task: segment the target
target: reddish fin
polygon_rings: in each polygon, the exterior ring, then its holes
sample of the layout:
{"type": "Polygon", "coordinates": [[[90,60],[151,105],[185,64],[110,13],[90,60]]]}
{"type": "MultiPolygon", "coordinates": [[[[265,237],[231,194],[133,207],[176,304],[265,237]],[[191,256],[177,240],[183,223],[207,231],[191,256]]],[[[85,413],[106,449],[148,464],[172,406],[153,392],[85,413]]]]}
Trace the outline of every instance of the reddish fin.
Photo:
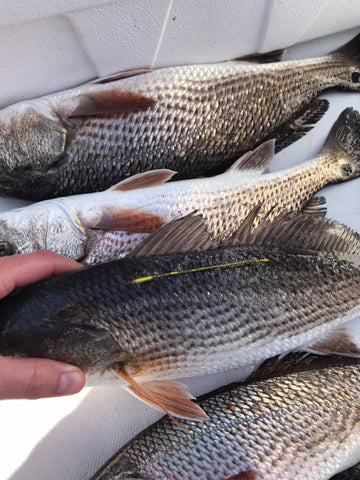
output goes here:
{"type": "Polygon", "coordinates": [[[96,79],[91,82],[93,84],[104,84],[108,83],[122,79],[131,77],[148,73],[152,72],[152,70],[150,69],[138,69],[134,70],[130,70],[117,73],[96,79]]]}
{"type": "Polygon", "coordinates": [[[145,110],[151,107],[155,104],[155,100],[147,97],[139,93],[124,91],[117,89],[100,91],[85,94],[81,94],[71,99],[65,106],[68,117],[95,116],[102,115],[119,114],[135,112],[145,110]]]}
{"type": "Polygon", "coordinates": [[[136,189],[155,187],[164,183],[171,179],[177,172],[171,170],[165,169],[158,169],[137,174],[130,177],[118,183],[110,188],[109,190],[114,191],[126,191],[136,189]]]}
{"type": "Polygon", "coordinates": [[[190,420],[204,420],[207,416],[200,406],[191,401],[194,397],[187,391],[187,387],[182,383],[175,381],[154,381],[139,383],[130,375],[125,370],[121,369],[115,372],[130,384],[129,389],[134,395],[146,403],[170,416],[190,420]]]}
{"type": "Polygon", "coordinates": [[[348,331],[345,325],[341,327],[330,333],[327,337],[304,349],[306,351],[312,353],[328,355],[329,354],[334,354],[356,358],[360,358],[360,345],[358,340],[349,329],[348,331]]]}
{"type": "Polygon", "coordinates": [[[263,172],[272,160],[274,156],[275,141],[276,140],[272,139],[262,144],[254,150],[246,153],[235,162],[227,171],[259,171],[259,173],[263,172]]]}
{"type": "Polygon", "coordinates": [[[154,232],[166,222],[158,215],[148,212],[132,209],[125,210],[112,208],[108,208],[103,210],[102,216],[96,224],[91,226],[90,228],[98,230],[115,231],[123,231],[131,233],[150,233],[154,232]]]}
{"type": "Polygon", "coordinates": [[[284,53],[284,49],[277,49],[279,50],[274,50],[269,52],[263,53],[256,53],[247,55],[242,57],[238,57],[233,59],[235,61],[241,61],[261,64],[262,63],[271,63],[280,62],[284,53]]]}
{"type": "Polygon", "coordinates": [[[257,472],[253,471],[247,471],[237,474],[234,475],[226,479],[227,480],[255,480],[257,476],[257,472]]]}

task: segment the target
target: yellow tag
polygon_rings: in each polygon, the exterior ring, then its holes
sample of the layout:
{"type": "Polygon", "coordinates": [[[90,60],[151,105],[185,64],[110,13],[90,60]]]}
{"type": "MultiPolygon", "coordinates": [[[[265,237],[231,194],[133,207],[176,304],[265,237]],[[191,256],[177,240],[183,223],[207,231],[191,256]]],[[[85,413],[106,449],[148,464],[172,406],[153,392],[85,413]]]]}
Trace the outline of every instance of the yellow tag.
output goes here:
{"type": "Polygon", "coordinates": [[[233,262],[222,264],[213,265],[201,267],[179,271],[172,271],[160,274],[155,275],[151,275],[137,278],[133,280],[133,283],[138,284],[144,283],[152,280],[157,279],[183,274],[193,273],[215,269],[220,268],[227,268],[240,266],[255,263],[265,263],[270,261],[266,258],[261,258],[259,259],[255,259],[245,260],[233,262]]]}

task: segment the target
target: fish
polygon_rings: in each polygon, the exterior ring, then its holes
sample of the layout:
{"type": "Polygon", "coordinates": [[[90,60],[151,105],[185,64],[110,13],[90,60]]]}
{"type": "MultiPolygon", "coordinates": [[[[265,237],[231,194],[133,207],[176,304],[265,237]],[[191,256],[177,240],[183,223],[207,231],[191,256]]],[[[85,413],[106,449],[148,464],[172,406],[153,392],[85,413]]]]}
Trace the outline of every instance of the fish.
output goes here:
{"type": "Polygon", "coordinates": [[[332,480],[358,480],[360,477],[360,463],[357,463],[357,464],[342,472],[332,477],[332,480]]]}
{"type": "Polygon", "coordinates": [[[358,479],[354,476],[346,476],[350,471],[332,477],[360,460],[360,424],[359,420],[360,368],[359,360],[334,361],[326,356],[316,368],[317,358],[311,358],[305,366],[290,359],[294,372],[276,373],[277,366],[282,362],[271,360],[274,377],[249,381],[244,384],[232,384],[200,397],[198,403],[209,416],[204,422],[184,421],[182,430],[168,418],[164,417],[143,431],[113,455],[111,459],[92,476],[90,480],[123,480],[127,479],[152,480],[300,480],[358,479]]]}
{"type": "Polygon", "coordinates": [[[359,343],[345,325],[360,314],[360,274],[359,259],[360,235],[338,222],[306,214],[287,214],[272,222],[264,222],[252,230],[253,221],[257,213],[257,207],[247,218],[239,230],[221,245],[216,245],[207,232],[201,215],[192,214],[168,223],[155,232],[127,257],[123,259],[85,268],[29,286],[0,301],[0,355],[6,356],[47,358],[77,365],[89,374],[110,371],[116,374],[125,388],[139,399],[174,418],[202,420],[206,417],[179,379],[255,364],[275,355],[297,350],[325,353],[336,353],[353,357],[360,356],[359,343]]]}
{"type": "Polygon", "coordinates": [[[0,191],[18,197],[35,200],[102,191],[135,174],[149,170],[165,168],[177,171],[179,179],[190,178],[224,170],[242,154],[269,139],[276,138],[278,150],[283,148],[304,135],[324,114],[328,107],[328,100],[317,98],[323,91],[333,87],[356,91],[360,89],[359,35],[341,48],[323,57],[301,60],[278,62],[282,52],[277,51],[251,58],[208,64],[177,66],[155,70],[144,69],[121,73],[68,90],[10,105],[0,111],[0,191]]]}
{"type": "Polygon", "coordinates": [[[129,178],[102,192],[51,199],[0,214],[0,256],[19,253],[27,253],[41,249],[49,249],[88,265],[106,262],[124,257],[137,247],[144,239],[163,225],[174,219],[183,217],[195,211],[202,215],[209,233],[218,242],[234,233],[254,207],[261,204],[254,226],[266,218],[271,221],[286,211],[304,210],[314,215],[325,215],[324,197],[313,197],[319,189],[329,183],[346,181],[359,176],[360,170],[360,113],[348,107],[342,112],[332,128],[325,144],[320,153],[312,160],[280,172],[264,173],[274,154],[274,141],[270,140],[243,156],[226,172],[213,177],[167,182],[175,172],[165,169],[145,172],[129,178]]]}

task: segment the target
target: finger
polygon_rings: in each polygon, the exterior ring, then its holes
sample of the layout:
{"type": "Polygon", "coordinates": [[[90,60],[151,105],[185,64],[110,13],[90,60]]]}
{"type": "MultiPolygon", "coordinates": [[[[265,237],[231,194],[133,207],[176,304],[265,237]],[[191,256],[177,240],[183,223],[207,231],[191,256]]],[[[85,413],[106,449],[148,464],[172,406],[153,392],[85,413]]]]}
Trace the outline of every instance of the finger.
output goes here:
{"type": "Polygon", "coordinates": [[[9,399],[34,399],[48,397],[61,396],[73,394],[79,392],[83,387],[85,383],[85,374],[77,367],[50,360],[33,358],[25,359],[12,359],[0,357],[0,400],[9,399]]]}
{"type": "Polygon", "coordinates": [[[50,276],[60,274],[83,267],[83,265],[75,261],[46,250],[42,250],[34,253],[17,255],[0,258],[0,298],[2,298],[10,293],[16,288],[22,287],[41,280],[50,276]]]}

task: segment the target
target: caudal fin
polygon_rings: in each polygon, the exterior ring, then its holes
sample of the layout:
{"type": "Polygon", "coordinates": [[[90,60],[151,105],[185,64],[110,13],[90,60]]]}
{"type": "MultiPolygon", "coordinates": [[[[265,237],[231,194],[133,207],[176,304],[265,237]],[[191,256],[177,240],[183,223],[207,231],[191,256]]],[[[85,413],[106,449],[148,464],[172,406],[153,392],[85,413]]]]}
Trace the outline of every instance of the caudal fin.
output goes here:
{"type": "Polygon", "coordinates": [[[356,36],[344,45],[337,49],[330,53],[340,54],[352,58],[359,56],[360,58],[360,34],[356,36]]]}
{"type": "Polygon", "coordinates": [[[335,61],[334,69],[335,77],[335,84],[333,85],[343,89],[359,91],[360,89],[360,34],[359,34],[343,46],[330,53],[330,55],[335,61]],[[341,64],[339,66],[339,59],[341,64]]]}
{"type": "Polygon", "coordinates": [[[333,126],[330,132],[323,148],[323,152],[330,151],[334,162],[339,168],[339,174],[335,181],[344,181],[360,176],[360,113],[351,107],[346,109],[342,112],[333,126]]]}

